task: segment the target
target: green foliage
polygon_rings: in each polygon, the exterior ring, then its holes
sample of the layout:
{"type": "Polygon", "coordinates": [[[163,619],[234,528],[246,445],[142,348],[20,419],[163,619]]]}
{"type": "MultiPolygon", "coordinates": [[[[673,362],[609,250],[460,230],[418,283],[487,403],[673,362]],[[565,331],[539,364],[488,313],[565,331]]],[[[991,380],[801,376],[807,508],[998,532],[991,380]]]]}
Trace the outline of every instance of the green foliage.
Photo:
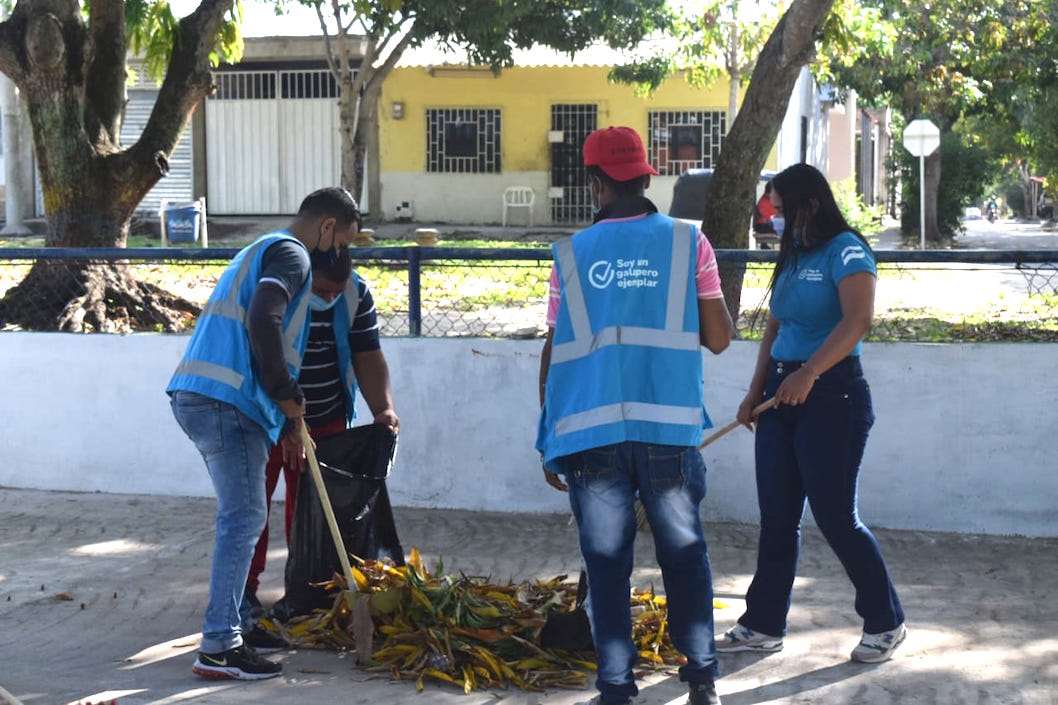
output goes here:
{"type": "Polygon", "coordinates": [[[779,20],[778,8],[775,4],[759,0],[708,0],[703,4],[686,4],[682,12],[674,12],[665,27],[670,40],[651,56],[637,59],[625,65],[614,67],[610,73],[610,80],[635,85],[638,94],[651,94],[670,76],[682,70],[690,85],[700,87],[710,85],[723,75],[742,84],[748,80],[760,51],[779,20]]]}
{"type": "Polygon", "coordinates": [[[833,192],[837,203],[849,224],[866,236],[877,233],[881,228],[881,218],[884,211],[880,205],[870,206],[866,205],[856,188],[855,179],[850,177],[832,184],[833,192]]]}
{"type": "Polygon", "coordinates": [[[1003,202],[1010,208],[1015,217],[1025,217],[1025,189],[1021,182],[1016,165],[1009,165],[999,170],[999,176],[992,182],[989,192],[997,194],[1001,197],[1003,202]]]}
{"type": "MultiPolygon", "coordinates": [[[[332,3],[321,0],[296,0],[300,4],[319,8],[334,34],[334,10],[338,11],[340,25],[351,35],[363,35],[380,40],[410,31],[413,47],[430,38],[444,46],[466,48],[472,64],[498,68],[513,65],[513,48],[526,48],[539,44],[572,54],[599,40],[615,48],[632,47],[644,37],[668,26],[672,16],[664,0],[598,0],[591,2],[575,0],[337,0],[332,3]]],[[[276,7],[280,10],[295,0],[276,0],[276,7]]]]}
{"type": "Polygon", "coordinates": [[[830,61],[830,68],[843,84],[853,88],[868,101],[889,104],[906,116],[929,115],[939,119],[943,130],[949,127],[965,114],[990,111],[997,86],[1003,83],[1029,84],[1038,80],[1041,64],[1050,55],[1049,36],[1053,29],[1040,0],[932,0],[927,11],[904,0],[862,0],[862,5],[877,13],[876,22],[882,30],[869,35],[857,55],[830,61]]]}
{"type": "MultiPolygon", "coordinates": [[[[175,16],[167,0],[126,0],[125,9],[126,36],[131,53],[143,56],[145,73],[160,84],[164,79],[171,59],[174,42],[180,42],[180,20],[175,16]]],[[[222,61],[236,62],[242,58],[243,41],[239,26],[243,18],[242,1],[236,0],[231,10],[227,13],[214,49],[209,56],[214,67],[222,61]]],[[[135,80],[135,74],[130,73],[130,80],[135,80]]],[[[86,7],[90,13],[90,4],[86,7]]]]}
{"type": "MultiPolygon", "coordinates": [[[[961,231],[964,208],[980,199],[990,176],[989,159],[981,147],[965,144],[960,134],[950,133],[942,134],[940,150],[942,167],[937,206],[938,226],[942,235],[951,238],[961,231]]],[[[917,232],[919,225],[919,161],[905,150],[898,149],[893,152],[901,175],[901,226],[904,233],[917,232]]]]}
{"type": "Polygon", "coordinates": [[[814,77],[821,83],[844,85],[835,72],[851,69],[864,59],[867,51],[880,52],[886,55],[891,55],[897,42],[897,27],[883,18],[881,9],[853,0],[835,0],[834,5],[824,24],[817,60],[812,67],[814,77]]]}
{"type": "Polygon", "coordinates": [[[1048,184],[1058,184],[1058,150],[1054,149],[1058,141],[1058,78],[1053,74],[1058,72],[1052,65],[1052,74],[1038,84],[1025,111],[1024,118],[1026,129],[1032,136],[1032,145],[1028,152],[1036,168],[1036,172],[1047,180],[1048,184]]]}

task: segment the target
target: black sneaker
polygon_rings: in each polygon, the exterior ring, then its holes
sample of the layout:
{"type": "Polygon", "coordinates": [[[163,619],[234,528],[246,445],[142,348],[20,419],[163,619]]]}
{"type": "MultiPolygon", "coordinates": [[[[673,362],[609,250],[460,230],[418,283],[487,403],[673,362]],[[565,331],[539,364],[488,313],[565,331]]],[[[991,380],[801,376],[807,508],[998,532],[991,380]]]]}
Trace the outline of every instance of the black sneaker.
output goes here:
{"type": "Polygon", "coordinates": [[[711,680],[701,683],[690,683],[689,688],[688,705],[720,705],[721,701],[716,691],[714,682],[711,680]]]}
{"type": "Polygon", "coordinates": [[[262,653],[272,653],[289,648],[289,644],[280,636],[265,630],[259,625],[255,625],[251,631],[243,635],[243,640],[245,644],[251,647],[256,651],[262,653]]]}
{"type": "Polygon", "coordinates": [[[204,678],[213,679],[257,680],[279,676],[283,668],[280,664],[269,661],[261,657],[251,648],[244,645],[217,654],[208,654],[200,651],[192,669],[194,673],[204,678]]]}

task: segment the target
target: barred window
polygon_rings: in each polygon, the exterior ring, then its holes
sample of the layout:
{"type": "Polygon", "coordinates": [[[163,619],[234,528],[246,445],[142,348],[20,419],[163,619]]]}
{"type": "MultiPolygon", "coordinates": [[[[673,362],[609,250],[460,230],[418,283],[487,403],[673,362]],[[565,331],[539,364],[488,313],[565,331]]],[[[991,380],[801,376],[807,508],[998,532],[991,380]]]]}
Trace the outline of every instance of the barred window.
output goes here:
{"type": "Polygon", "coordinates": [[[501,110],[494,108],[445,108],[427,110],[427,171],[447,173],[501,173],[501,110]]]}
{"type": "Polygon", "coordinates": [[[714,167],[718,158],[726,130],[726,114],[721,111],[651,111],[648,115],[650,162],[663,175],[679,175],[691,168],[714,167]]]}
{"type": "Polygon", "coordinates": [[[277,98],[288,99],[330,99],[339,97],[339,85],[329,69],[309,69],[303,70],[218,71],[213,73],[213,78],[218,89],[211,99],[220,100],[272,100],[277,98]]]}
{"type": "Polygon", "coordinates": [[[213,76],[217,86],[216,92],[211,98],[218,100],[268,100],[276,98],[277,71],[233,71],[231,72],[215,72],[213,76]]]}
{"type": "Polygon", "coordinates": [[[335,98],[339,97],[339,89],[338,84],[331,70],[306,70],[302,71],[280,71],[281,97],[293,99],[304,99],[335,98]]]}

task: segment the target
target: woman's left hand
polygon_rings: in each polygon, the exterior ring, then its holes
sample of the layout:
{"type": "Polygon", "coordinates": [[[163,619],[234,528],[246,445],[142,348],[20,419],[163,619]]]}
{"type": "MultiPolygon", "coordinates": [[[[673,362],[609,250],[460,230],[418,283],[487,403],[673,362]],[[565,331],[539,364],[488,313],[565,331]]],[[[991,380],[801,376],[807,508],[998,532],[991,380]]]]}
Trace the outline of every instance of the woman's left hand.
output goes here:
{"type": "Polygon", "coordinates": [[[805,367],[801,367],[786,377],[780,385],[775,395],[776,403],[796,406],[805,402],[817,378],[813,372],[805,367]]]}

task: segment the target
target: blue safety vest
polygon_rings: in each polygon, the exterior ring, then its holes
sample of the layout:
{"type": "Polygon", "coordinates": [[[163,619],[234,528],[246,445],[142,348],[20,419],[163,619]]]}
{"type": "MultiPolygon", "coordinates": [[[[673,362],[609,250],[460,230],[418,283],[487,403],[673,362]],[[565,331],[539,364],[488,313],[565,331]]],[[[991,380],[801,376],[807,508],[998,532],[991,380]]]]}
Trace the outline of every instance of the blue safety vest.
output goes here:
{"type": "Polygon", "coordinates": [[[628,441],[685,446],[698,445],[704,429],[712,425],[705,410],[695,274],[697,244],[692,226],[657,213],[637,220],[602,221],[552,246],[562,290],[536,444],[549,470],[563,472],[552,460],[583,450],[628,441]]]}
{"type": "Polygon", "coordinates": [[[334,312],[333,325],[335,336],[339,370],[343,386],[346,392],[345,403],[347,425],[351,425],[356,416],[355,401],[358,386],[353,365],[352,353],[349,343],[349,333],[359,305],[359,280],[355,270],[350,277],[345,289],[333,308],[334,312]]]}
{"type": "MultiPolygon", "coordinates": [[[[246,325],[247,310],[261,276],[263,255],[269,246],[283,239],[299,242],[288,235],[276,233],[259,238],[239,252],[221,276],[197,322],[186,351],[167,388],[166,392],[189,391],[232,404],[266,430],[273,442],[277,442],[286,418],[278,405],[259,384],[246,325]]],[[[307,342],[309,326],[308,309],[311,276],[292,297],[283,320],[284,357],[290,374],[297,379],[307,342]]]]}

